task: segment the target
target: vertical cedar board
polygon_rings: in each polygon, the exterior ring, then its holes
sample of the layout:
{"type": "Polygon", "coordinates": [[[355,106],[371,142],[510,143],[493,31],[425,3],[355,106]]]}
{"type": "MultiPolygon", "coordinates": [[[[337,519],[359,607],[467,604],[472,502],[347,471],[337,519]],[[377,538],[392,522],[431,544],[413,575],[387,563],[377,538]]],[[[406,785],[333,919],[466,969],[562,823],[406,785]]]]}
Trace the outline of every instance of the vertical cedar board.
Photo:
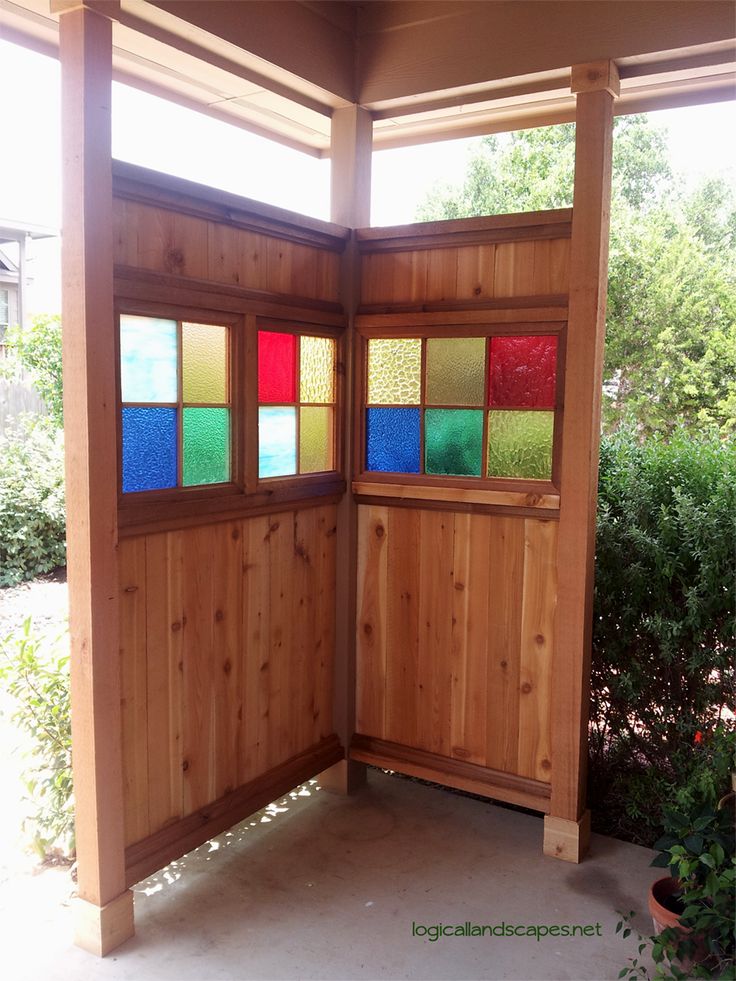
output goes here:
{"type": "Polygon", "coordinates": [[[555,553],[557,538],[557,522],[515,517],[361,505],[359,511],[358,623],[357,627],[358,723],[359,733],[546,782],[551,780],[550,731],[551,678],[556,597],[555,553]]]}
{"type": "Polygon", "coordinates": [[[570,240],[562,238],[503,243],[468,245],[408,251],[363,254],[361,258],[362,284],[361,302],[365,304],[420,303],[437,301],[458,302],[507,297],[565,295],[568,290],[570,240]]]}
{"type": "Polygon", "coordinates": [[[126,795],[125,804],[126,845],[138,841],[302,752],[333,731],[331,706],[334,647],[335,505],[326,506],[125,539],[119,548],[121,633],[122,735],[126,795]]]}
{"type": "Polygon", "coordinates": [[[116,263],[149,271],[307,298],[317,300],[338,301],[340,258],[338,253],[260,233],[142,203],[115,198],[113,203],[114,257],[116,263]]]}

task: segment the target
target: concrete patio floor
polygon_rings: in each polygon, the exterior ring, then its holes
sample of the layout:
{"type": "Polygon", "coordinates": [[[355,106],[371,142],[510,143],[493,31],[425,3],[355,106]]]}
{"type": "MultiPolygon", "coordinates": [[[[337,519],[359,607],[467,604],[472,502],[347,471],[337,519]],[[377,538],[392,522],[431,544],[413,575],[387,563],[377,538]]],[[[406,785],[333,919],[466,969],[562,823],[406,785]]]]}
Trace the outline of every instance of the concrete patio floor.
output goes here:
{"type": "Polygon", "coordinates": [[[649,933],[645,892],[655,877],[650,850],[594,835],[590,857],[578,867],[542,856],[542,819],[371,770],[368,786],[349,799],[327,794],[313,782],[135,887],[137,936],[102,961],[72,946],[67,876],[57,872],[59,886],[40,892],[29,878],[3,910],[3,975],[8,981],[106,979],[346,979],[575,979],[585,981],[615,978],[637,946],[634,935],[625,941],[614,932],[619,910],[636,910],[639,929],[649,933]],[[462,924],[546,925],[567,924],[592,925],[593,936],[551,937],[445,936],[434,942],[413,932],[413,925],[462,924]]]}

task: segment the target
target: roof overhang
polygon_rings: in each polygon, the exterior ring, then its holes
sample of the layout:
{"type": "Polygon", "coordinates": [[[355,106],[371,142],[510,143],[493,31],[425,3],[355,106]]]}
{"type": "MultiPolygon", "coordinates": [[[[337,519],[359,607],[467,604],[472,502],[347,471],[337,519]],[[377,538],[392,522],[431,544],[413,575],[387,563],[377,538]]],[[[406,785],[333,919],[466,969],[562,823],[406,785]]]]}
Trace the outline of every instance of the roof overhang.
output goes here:
{"type": "MultiPolygon", "coordinates": [[[[286,0],[278,3],[183,0],[122,0],[120,18],[113,25],[115,79],[317,156],[328,156],[332,111],[358,100],[374,117],[374,147],[378,149],[565,122],[575,118],[570,86],[570,65],[600,57],[615,58],[621,77],[621,95],[616,104],[617,115],[736,98],[736,53],[731,3],[718,0],[663,2],[616,0],[563,0],[553,3],[492,0],[482,3],[405,0],[365,4],[286,0]],[[577,23],[578,35],[568,39],[566,17],[577,23]],[[533,70],[508,74],[512,66],[533,70]]],[[[58,48],[58,19],[49,12],[49,0],[0,0],[0,36],[55,56],[58,48]]]]}

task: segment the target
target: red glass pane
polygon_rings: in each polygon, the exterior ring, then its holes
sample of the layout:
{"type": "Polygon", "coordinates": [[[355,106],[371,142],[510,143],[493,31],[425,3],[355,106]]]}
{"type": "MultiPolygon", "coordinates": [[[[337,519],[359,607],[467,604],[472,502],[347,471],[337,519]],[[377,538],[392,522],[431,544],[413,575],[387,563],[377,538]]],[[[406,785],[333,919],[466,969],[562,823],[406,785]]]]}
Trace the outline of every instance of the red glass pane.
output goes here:
{"type": "Polygon", "coordinates": [[[284,334],[267,331],[259,331],[258,352],[258,381],[259,403],[291,403],[296,401],[296,335],[284,334]]]}
{"type": "Polygon", "coordinates": [[[489,399],[491,406],[554,408],[557,352],[557,338],[553,336],[509,336],[492,338],[490,360],[489,399]]]}

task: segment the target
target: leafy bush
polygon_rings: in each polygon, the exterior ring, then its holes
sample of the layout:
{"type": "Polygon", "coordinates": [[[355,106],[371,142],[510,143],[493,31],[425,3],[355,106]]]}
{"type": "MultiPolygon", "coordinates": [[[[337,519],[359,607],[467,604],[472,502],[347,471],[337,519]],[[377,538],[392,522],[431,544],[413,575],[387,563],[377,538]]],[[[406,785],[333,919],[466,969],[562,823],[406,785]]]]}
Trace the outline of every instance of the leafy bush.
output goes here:
{"type": "Polygon", "coordinates": [[[0,437],[0,562],[0,586],[7,586],[48,571],[65,563],[65,520],[63,434],[50,421],[26,419],[21,429],[0,437]]]}
{"type": "Polygon", "coordinates": [[[18,704],[12,717],[19,729],[29,737],[30,743],[27,754],[32,762],[23,775],[32,811],[22,826],[42,859],[52,850],[61,850],[64,855],[70,855],[74,848],[74,812],[71,761],[71,727],[69,673],[69,660],[66,637],[46,637],[35,634],[30,617],[18,633],[0,641],[0,680],[18,704]]]}
{"type": "Polygon", "coordinates": [[[44,401],[51,417],[58,427],[63,427],[62,366],[62,329],[60,316],[36,316],[29,328],[11,327],[7,332],[6,343],[17,360],[29,373],[34,386],[44,401]]]}
{"type": "MultiPolygon", "coordinates": [[[[728,740],[735,724],[727,710],[733,699],[736,556],[736,445],[708,436],[697,438],[680,431],[667,443],[654,438],[640,444],[632,430],[623,430],[602,442],[599,495],[592,676],[590,796],[597,830],[650,846],[661,833],[660,813],[668,801],[684,807],[698,797],[714,804],[717,781],[715,757],[704,760],[701,742],[719,732],[728,740]]],[[[726,752],[718,766],[731,766],[726,752]]]]}

